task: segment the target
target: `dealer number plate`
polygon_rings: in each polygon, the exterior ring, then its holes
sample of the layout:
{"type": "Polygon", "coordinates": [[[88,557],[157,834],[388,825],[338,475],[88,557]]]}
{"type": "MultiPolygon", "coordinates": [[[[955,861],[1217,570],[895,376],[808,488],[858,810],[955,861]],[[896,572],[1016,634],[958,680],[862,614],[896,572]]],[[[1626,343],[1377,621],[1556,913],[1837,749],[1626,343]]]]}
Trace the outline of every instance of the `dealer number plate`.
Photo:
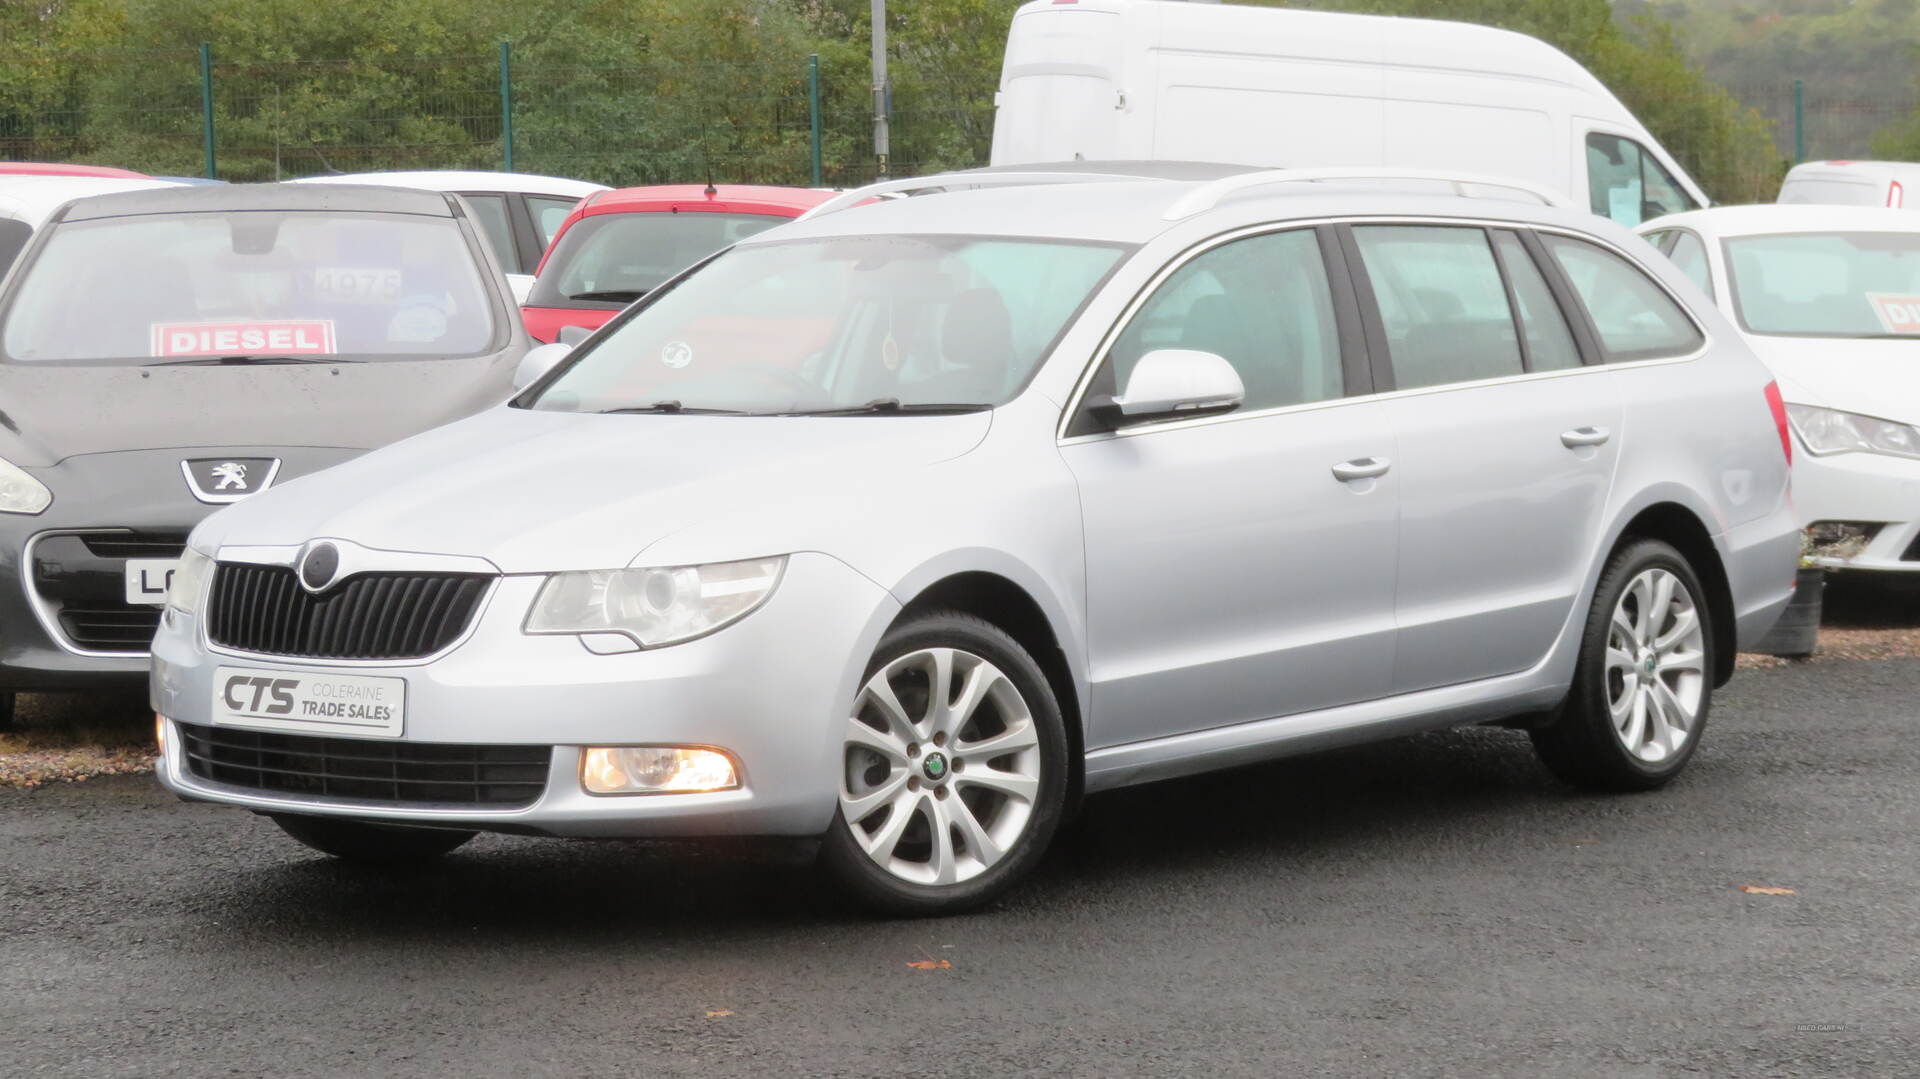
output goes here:
{"type": "Polygon", "coordinates": [[[405,679],[220,667],[216,671],[211,714],[214,725],[221,726],[353,737],[396,738],[403,736],[406,687],[405,679]]]}

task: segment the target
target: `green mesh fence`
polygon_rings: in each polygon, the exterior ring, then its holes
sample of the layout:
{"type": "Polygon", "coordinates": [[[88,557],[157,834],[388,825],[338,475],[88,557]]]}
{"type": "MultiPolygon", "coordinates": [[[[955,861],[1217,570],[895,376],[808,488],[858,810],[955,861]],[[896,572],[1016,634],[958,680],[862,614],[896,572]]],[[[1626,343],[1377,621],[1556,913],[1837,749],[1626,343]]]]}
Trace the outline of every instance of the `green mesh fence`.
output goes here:
{"type": "MultiPolygon", "coordinates": [[[[696,62],[644,62],[618,67],[513,63],[504,86],[510,102],[514,170],[578,177],[620,186],[673,182],[811,183],[813,148],[808,64],[803,56],[783,70],[696,62]]],[[[215,54],[211,66],[211,129],[219,179],[266,182],[319,174],[401,169],[504,168],[507,158],[502,71],[498,55],[248,63],[215,54]]],[[[106,163],[169,176],[205,173],[207,122],[198,52],[119,54],[93,58],[85,87],[23,101],[0,92],[0,159],[106,163]]],[[[894,100],[891,171],[895,176],[985,163],[991,137],[992,101],[926,103],[908,89],[894,100]]],[[[822,181],[834,187],[865,182],[876,176],[866,71],[826,67],[820,74],[822,181]]]]}
{"type": "MultiPolygon", "coordinates": [[[[566,66],[515,58],[504,84],[499,55],[257,62],[215,54],[211,66],[212,127],[219,178],[240,181],[273,180],[333,172],[436,168],[502,169],[509,159],[501,91],[511,100],[512,164],[516,170],[578,177],[618,185],[684,182],[810,183],[813,148],[807,58],[752,67],[645,55],[621,66],[566,66]]],[[[122,52],[87,58],[87,77],[68,87],[13,93],[0,78],[0,159],[74,161],[119,165],[163,175],[199,175],[205,171],[207,120],[198,52],[122,52]]],[[[1805,84],[1796,124],[1793,81],[1779,79],[1729,87],[1735,99],[1758,110],[1771,125],[1778,159],[1753,166],[1752,183],[1736,182],[1721,197],[1766,198],[1781,161],[1794,157],[1797,136],[1809,159],[1869,156],[1877,136],[1901,128],[1920,136],[1912,89],[1895,85],[1869,99],[1825,95],[1816,84],[1805,84]]],[[[909,175],[986,163],[994,114],[989,93],[961,101],[918,87],[909,69],[899,72],[891,123],[892,175],[909,175]]],[[[874,179],[871,101],[864,61],[821,65],[820,154],[825,184],[844,187],[874,179]]],[[[1664,141],[1685,158],[1694,150],[1683,131],[1664,141]]]]}

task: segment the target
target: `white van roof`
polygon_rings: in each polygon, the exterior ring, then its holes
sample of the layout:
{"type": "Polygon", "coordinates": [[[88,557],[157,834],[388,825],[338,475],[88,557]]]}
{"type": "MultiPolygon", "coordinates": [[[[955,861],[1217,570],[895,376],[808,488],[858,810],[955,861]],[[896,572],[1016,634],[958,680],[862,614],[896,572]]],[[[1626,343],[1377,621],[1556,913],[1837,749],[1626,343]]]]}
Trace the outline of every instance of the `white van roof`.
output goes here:
{"type": "Polygon", "coordinates": [[[468,170],[422,170],[319,175],[288,181],[295,183],[328,183],[391,186],[443,192],[478,191],[501,191],[578,198],[609,189],[604,185],[573,179],[530,174],[468,170]]]}
{"type": "MultiPolygon", "coordinates": [[[[1151,23],[1151,39],[1157,47],[1175,51],[1210,46],[1209,52],[1252,34],[1267,38],[1284,36],[1289,54],[1311,56],[1316,62],[1432,66],[1435,56],[1446,56],[1448,70],[1565,86],[1614,98],[1606,86],[1567,54],[1541,40],[1513,31],[1471,23],[1397,16],[1369,15],[1220,3],[1176,3],[1165,0],[1031,0],[1016,11],[1014,18],[1102,14],[1126,16],[1151,23]]],[[[1007,78],[1023,73],[1009,67],[1007,78]]]]}

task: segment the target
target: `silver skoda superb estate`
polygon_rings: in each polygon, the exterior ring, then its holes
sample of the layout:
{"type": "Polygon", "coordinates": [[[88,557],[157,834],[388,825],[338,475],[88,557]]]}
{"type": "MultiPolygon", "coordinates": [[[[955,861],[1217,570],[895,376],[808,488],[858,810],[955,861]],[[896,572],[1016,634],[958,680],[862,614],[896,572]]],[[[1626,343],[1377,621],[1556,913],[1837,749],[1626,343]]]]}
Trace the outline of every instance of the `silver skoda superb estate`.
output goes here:
{"type": "Polygon", "coordinates": [[[1627,231],[1506,181],[1357,178],[1351,170],[1146,178],[1084,172],[958,174],[855,191],[690,269],[578,346],[529,353],[514,401],[225,508],[194,530],[152,653],[165,785],[183,796],[265,812],[300,842],[341,857],[393,862],[448,852],[481,830],[573,837],[741,834],[822,837],[821,860],[852,893],[883,910],[940,913],[987,901],[1029,871],[1083,793],[1450,724],[1523,725],[1552,771],[1585,787],[1636,791],[1672,780],[1696,749],[1737,647],[1767,630],[1790,596],[1797,555],[1781,402],[1764,368],[1674,269],[1627,231]]]}

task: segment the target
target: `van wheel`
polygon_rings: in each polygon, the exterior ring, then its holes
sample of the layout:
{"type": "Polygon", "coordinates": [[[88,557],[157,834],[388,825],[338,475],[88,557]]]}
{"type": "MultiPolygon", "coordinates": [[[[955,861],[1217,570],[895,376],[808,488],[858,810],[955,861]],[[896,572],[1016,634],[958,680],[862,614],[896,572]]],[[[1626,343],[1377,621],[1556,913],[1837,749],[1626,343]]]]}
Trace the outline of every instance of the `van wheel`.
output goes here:
{"type": "Polygon", "coordinates": [[[1638,791],[1662,787],[1685,767],[1700,741],[1711,708],[1713,628],[1699,579],[1683,554],[1665,542],[1645,538],[1631,543],[1611,558],[1597,586],[1571,691],[1556,722],[1530,732],[1538,755],[1552,772],[1575,785],[1597,790],[1638,791]]]}
{"type": "Polygon", "coordinates": [[[395,865],[441,856],[465,844],[478,833],[467,831],[406,827],[321,817],[275,814],[270,817],[285,833],[310,848],[345,860],[376,865],[395,865]]]}
{"type": "Polygon", "coordinates": [[[855,899],[882,912],[905,915],[947,914],[978,906],[1002,894],[1040,861],[1060,822],[1068,788],[1067,742],[1058,704],[1037,664],[1019,644],[999,628],[968,614],[944,610],[914,618],[890,630],[876,651],[844,727],[838,809],[820,850],[824,867],[855,899]]]}
{"type": "Polygon", "coordinates": [[[15,713],[17,697],[13,691],[0,691],[0,732],[7,732],[15,729],[15,713]]]}

